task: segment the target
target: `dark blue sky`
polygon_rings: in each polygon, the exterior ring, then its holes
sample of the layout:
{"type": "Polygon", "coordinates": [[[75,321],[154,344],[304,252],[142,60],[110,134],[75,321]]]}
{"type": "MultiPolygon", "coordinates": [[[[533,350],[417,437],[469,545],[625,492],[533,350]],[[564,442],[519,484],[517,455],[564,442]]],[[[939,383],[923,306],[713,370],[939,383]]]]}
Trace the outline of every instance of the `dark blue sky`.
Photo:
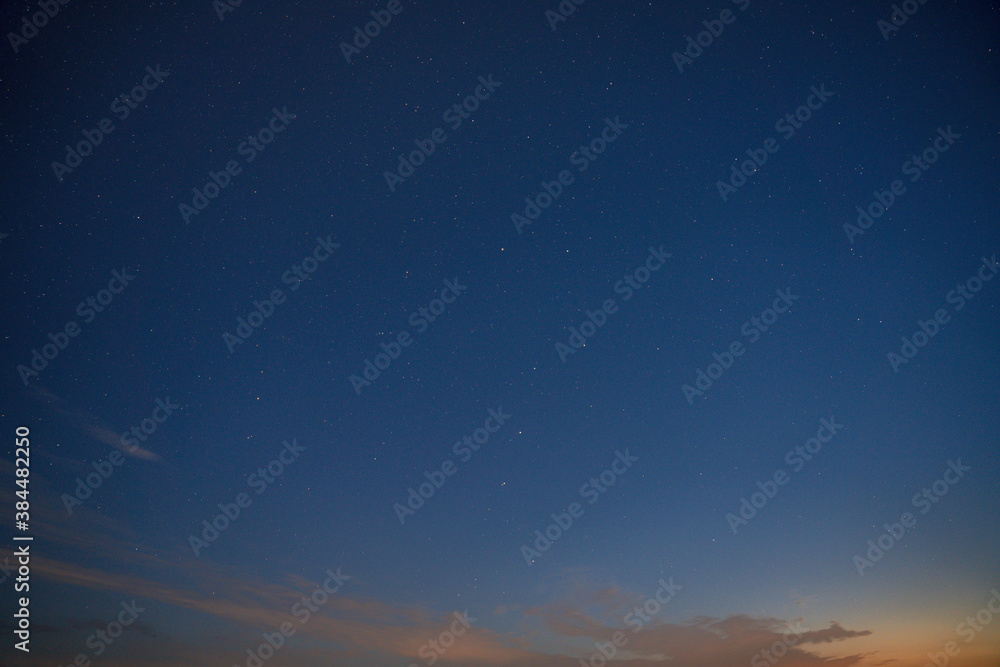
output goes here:
{"type": "MultiPolygon", "coordinates": [[[[321,665],[598,665],[602,645],[618,664],[640,667],[670,658],[683,667],[757,663],[920,666],[955,642],[949,665],[992,667],[1000,656],[997,579],[998,232],[997,8],[989,3],[780,4],[725,0],[674,6],[651,3],[243,3],[227,12],[207,1],[68,5],[4,47],[5,150],[0,252],[6,262],[3,429],[30,428],[30,530],[15,527],[15,446],[3,452],[3,560],[32,534],[31,654],[15,650],[10,620],[1,652],[17,665],[70,665],[78,655],[105,665],[254,664],[321,665]],[[92,638],[132,602],[144,609],[113,643],[92,638]],[[896,6],[908,19],[887,30],[896,6]]],[[[40,5],[13,2],[0,13],[5,33],[21,31],[40,5]]],[[[6,580],[3,613],[14,614],[18,595],[6,580]]]]}

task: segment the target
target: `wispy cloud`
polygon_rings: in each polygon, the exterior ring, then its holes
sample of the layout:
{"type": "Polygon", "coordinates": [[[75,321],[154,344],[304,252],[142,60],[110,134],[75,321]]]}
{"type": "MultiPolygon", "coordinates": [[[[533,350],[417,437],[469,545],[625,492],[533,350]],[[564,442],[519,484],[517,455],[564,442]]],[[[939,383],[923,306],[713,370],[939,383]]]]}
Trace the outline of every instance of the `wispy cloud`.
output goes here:
{"type": "Polygon", "coordinates": [[[87,411],[73,407],[65,400],[54,393],[36,384],[29,387],[28,394],[36,400],[42,403],[57,415],[61,417],[71,426],[81,431],[93,439],[106,445],[121,450],[126,454],[135,458],[152,461],[160,461],[160,456],[145,448],[127,446],[122,441],[120,434],[87,411]]]}

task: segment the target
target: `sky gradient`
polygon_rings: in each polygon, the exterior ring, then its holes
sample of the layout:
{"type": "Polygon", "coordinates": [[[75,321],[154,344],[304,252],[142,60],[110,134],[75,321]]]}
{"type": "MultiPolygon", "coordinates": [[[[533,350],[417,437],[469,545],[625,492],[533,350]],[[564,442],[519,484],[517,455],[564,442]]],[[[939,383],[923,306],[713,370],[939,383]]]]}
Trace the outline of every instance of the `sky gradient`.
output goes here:
{"type": "Polygon", "coordinates": [[[0,453],[2,665],[424,666],[835,667],[1000,667],[1000,419],[998,161],[996,3],[699,3],[451,2],[231,3],[202,1],[131,4],[16,2],[3,7],[4,187],[0,242],[5,271],[0,423],[9,445],[0,453]],[[30,536],[30,590],[16,592],[18,536],[30,536]],[[30,653],[16,649],[15,611],[30,596],[30,653]],[[29,522],[17,526],[17,481],[28,467],[29,522]],[[17,428],[29,429],[30,465],[16,462],[17,428]]]}

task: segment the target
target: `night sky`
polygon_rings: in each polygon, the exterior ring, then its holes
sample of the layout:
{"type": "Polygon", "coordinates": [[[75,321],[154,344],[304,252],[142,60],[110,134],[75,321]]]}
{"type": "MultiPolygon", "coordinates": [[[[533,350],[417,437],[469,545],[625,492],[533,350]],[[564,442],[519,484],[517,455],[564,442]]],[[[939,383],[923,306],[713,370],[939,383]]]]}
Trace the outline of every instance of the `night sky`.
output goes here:
{"type": "Polygon", "coordinates": [[[34,666],[267,666],[753,667],[1000,666],[1000,335],[997,3],[716,0],[712,3],[540,1],[486,2],[79,2],[35,0],[3,4],[0,79],[4,105],[0,254],[3,264],[0,487],[0,664],[34,666]],[[18,577],[18,552],[28,548],[28,576],[18,577]],[[30,611],[29,631],[16,635],[22,606],[30,611]]]}

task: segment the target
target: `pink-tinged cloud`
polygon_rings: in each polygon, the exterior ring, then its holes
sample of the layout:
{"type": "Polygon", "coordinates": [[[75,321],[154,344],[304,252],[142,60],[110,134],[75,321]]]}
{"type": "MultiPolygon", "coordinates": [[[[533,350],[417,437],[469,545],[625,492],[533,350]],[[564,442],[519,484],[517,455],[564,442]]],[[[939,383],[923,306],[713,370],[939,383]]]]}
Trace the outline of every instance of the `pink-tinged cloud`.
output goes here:
{"type": "Polygon", "coordinates": [[[135,458],[152,461],[159,461],[161,457],[151,451],[137,446],[133,448],[122,442],[121,436],[94,416],[83,410],[71,407],[65,400],[52,392],[38,385],[32,385],[29,390],[29,394],[46,405],[54,412],[63,418],[71,425],[99,442],[122,451],[126,454],[135,458]]]}
{"type": "MultiPolygon", "coordinates": [[[[673,665],[687,667],[717,667],[721,665],[749,665],[759,652],[779,643],[782,667],[812,667],[822,664],[828,667],[848,667],[861,663],[865,655],[850,652],[838,657],[821,656],[809,650],[810,645],[828,644],[873,634],[869,631],[847,630],[835,622],[825,628],[813,630],[796,623],[773,618],[756,618],[746,615],[735,615],[724,618],[698,617],[683,623],[666,623],[650,616],[640,624],[641,616],[628,614],[643,601],[637,596],[612,587],[588,593],[574,593],[571,598],[526,610],[524,614],[538,618],[552,633],[574,640],[589,638],[594,652],[598,652],[597,641],[606,646],[619,632],[620,655],[635,657],[635,665],[655,664],[670,661],[673,665]]],[[[764,660],[759,667],[770,667],[770,663],[764,660]]]]}
{"type": "MultiPolygon", "coordinates": [[[[223,637],[186,637],[186,643],[207,647],[196,652],[202,659],[191,663],[188,647],[164,647],[162,638],[133,636],[125,664],[171,665],[192,664],[245,664],[246,649],[260,644],[262,632],[273,632],[283,623],[292,622],[297,632],[282,651],[280,664],[294,667],[317,664],[382,666],[426,665],[427,645],[452,629],[457,610],[436,611],[417,605],[388,603],[363,594],[367,589],[362,579],[353,576],[303,624],[290,611],[322,582],[323,572],[311,573],[316,577],[286,576],[279,584],[228,570],[208,559],[195,559],[181,553],[151,553],[131,539],[128,529],[102,530],[100,536],[81,536],[78,525],[39,518],[44,542],[72,547],[89,556],[100,555],[102,566],[86,567],[86,559],[53,559],[43,552],[32,558],[32,575],[45,582],[118,594],[123,598],[164,604],[221,622],[232,630],[223,637]]],[[[533,608],[515,606],[502,610],[505,624],[513,621],[517,631],[496,632],[497,611],[469,609],[475,621],[452,643],[446,634],[442,643],[450,644],[434,663],[441,667],[579,667],[580,659],[596,652],[595,641],[607,643],[620,631],[628,641],[618,654],[613,667],[663,667],[665,658],[675,667],[747,666],[758,651],[780,641],[789,624],[779,619],[737,615],[724,618],[701,617],[682,623],[651,622],[636,633],[622,621],[643,600],[641,595],[616,588],[581,585],[570,595],[533,608]]],[[[822,629],[805,628],[776,667],[854,667],[865,657],[849,652],[829,658],[831,645],[869,634],[832,624],[822,629]],[[816,656],[810,648],[824,646],[827,657],[816,656]]],[[[157,619],[151,615],[142,619],[157,631],[157,619]]],[[[0,548],[0,560],[12,555],[10,549],[0,548]]]]}
{"type": "MultiPolygon", "coordinates": [[[[210,581],[217,594],[209,598],[192,590],[179,590],[130,575],[117,575],[41,558],[35,562],[36,573],[45,579],[164,602],[237,624],[241,629],[226,660],[233,661],[265,631],[273,632],[281,623],[295,620],[289,610],[316,584],[303,581],[293,588],[230,576],[218,570],[201,572],[203,583],[210,581]]],[[[321,611],[296,629],[299,639],[289,644],[284,663],[293,664],[294,646],[306,638],[325,647],[320,653],[369,656],[365,664],[380,664],[370,660],[374,656],[425,664],[430,640],[439,640],[455,626],[453,614],[435,614],[417,606],[389,604],[368,598],[355,597],[347,590],[331,596],[321,611]]],[[[788,625],[776,619],[758,619],[742,615],[721,619],[702,617],[688,623],[651,625],[636,633],[625,630],[628,641],[619,658],[632,658],[616,664],[622,667],[662,667],[663,659],[685,667],[717,667],[721,665],[748,665],[756,653],[780,640],[788,625]]],[[[532,667],[566,667],[579,665],[579,658],[571,655],[546,655],[527,645],[523,637],[502,635],[481,626],[480,617],[460,636],[444,640],[451,645],[435,661],[441,665],[532,667]]],[[[832,626],[803,633],[796,646],[791,647],[781,661],[781,667],[849,667],[859,664],[864,656],[850,654],[831,659],[818,656],[807,651],[808,644],[823,644],[871,634],[832,626]]],[[[550,608],[527,610],[525,616],[542,617],[550,629],[572,638],[584,637],[606,643],[621,629],[600,624],[581,610],[557,603],[550,608]]]]}

